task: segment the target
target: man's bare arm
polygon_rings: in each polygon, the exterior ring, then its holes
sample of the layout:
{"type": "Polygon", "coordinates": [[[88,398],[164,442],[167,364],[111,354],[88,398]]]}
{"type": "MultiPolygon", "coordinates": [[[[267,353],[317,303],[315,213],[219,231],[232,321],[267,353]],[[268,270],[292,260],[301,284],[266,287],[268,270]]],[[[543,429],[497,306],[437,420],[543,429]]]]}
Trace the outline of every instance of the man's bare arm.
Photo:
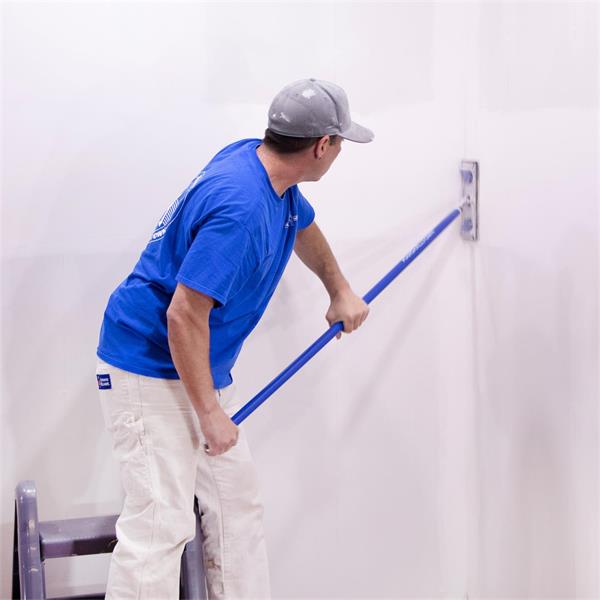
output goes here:
{"type": "Polygon", "coordinates": [[[331,298],[341,291],[350,289],[350,285],[343,275],[327,241],[314,220],[307,228],[298,231],[294,248],[295,252],[305,265],[315,273],[322,281],[331,298]]]}
{"type": "Polygon", "coordinates": [[[182,284],[178,284],[167,312],[168,342],[175,367],[184,385],[187,394],[199,418],[201,427],[212,455],[222,454],[237,442],[238,429],[224,412],[217,401],[210,366],[209,352],[210,342],[209,316],[214,304],[213,299],[182,284]]]}
{"type": "MultiPolygon", "coordinates": [[[[361,325],[368,316],[369,308],[365,302],[353,292],[348,282],[343,275],[327,241],[314,220],[307,228],[298,231],[294,248],[295,252],[305,265],[311,269],[321,280],[330,296],[331,302],[326,318],[330,325],[343,320],[345,333],[350,333],[361,325]]],[[[341,333],[335,337],[340,338],[341,333]]]]}

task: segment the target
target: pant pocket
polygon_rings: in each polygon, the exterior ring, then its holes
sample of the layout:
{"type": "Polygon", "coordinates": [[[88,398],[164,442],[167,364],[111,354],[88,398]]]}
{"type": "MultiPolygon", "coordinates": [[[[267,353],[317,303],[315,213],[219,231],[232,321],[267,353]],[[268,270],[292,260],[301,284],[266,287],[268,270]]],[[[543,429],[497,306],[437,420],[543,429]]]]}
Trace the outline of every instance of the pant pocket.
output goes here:
{"type": "Polygon", "coordinates": [[[233,383],[226,387],[217,390],[217,399],[224,411],[228,416],[232,416],[243,404],[237,392],[237,386],[233,383]]]}
{"type": "Polygon", "coordinates": [[[145,433],[142,419],[129,412],[122,412],[113,416],[109,425],[109,429],[112,435],[114,452],[119,461],[122,484],[128,501],[138,501],[150,499],[152,493],[152,489],[149,465],[149,457],[150,447],[145,433]]]}

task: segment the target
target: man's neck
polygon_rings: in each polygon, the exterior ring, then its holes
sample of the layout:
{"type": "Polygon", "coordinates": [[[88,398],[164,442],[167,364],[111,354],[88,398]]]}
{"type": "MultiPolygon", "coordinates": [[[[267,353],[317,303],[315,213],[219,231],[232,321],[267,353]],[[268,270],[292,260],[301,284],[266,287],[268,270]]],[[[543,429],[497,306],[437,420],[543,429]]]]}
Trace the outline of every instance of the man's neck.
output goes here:
{"type": "Polygon", "coordinates": [[[288,188],[302,181],[301,170],[298,164],[294,164],[293,160],[289,158],[283,158],[270,150],[262,143],[256,151],[258,157],[266,171],[273,187],[278,196],[282,196],[288,188]]]}

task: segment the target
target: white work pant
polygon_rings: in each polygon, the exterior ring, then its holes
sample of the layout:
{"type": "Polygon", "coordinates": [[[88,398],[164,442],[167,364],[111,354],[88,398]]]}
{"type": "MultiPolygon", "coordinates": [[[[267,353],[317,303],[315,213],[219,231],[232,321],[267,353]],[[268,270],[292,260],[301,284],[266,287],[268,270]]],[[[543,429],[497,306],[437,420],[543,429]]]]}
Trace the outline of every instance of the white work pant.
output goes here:
{"type": "MultiPolygon", "coordinates": [[[[270,599],[268,566],[262,519],[263,509],[258,488],[256,471],[242,426],[237,444],[224,454],[212,457],[204,452],[204,440],[197,417],[181,381],[148,377],[121,370],[98,359],[97,374],[110,376],[111,388],[98,390],[106,424],[112,435],[114,456],[119,460],[121,478],[125,493],[124,505],[116,526],[118,542],[112,554],[106,598],[112,600],[130,599],[167,600],[179,598],[180,561],[185,544],[195,537],[194,495],[198,497],[203,537],[203,553],[208,595],[210,599],[270,599]]],[[[215,392],[219,402],[230,417],[242,406],[235,398],[235,388],[233,384],[215,392]]]]}

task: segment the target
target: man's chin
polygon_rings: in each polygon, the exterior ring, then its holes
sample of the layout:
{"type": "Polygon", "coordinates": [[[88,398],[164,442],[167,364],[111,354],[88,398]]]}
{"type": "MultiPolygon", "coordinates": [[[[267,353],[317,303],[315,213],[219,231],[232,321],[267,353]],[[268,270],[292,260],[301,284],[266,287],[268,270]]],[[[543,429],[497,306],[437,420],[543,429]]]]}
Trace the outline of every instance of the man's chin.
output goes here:
{"type": "Polygon", "coordinates": [[[316,182],[320,180],[323,177],[324,173],[322,173],[320,174],[311,175],[309,176],[302,180],[304,181],[309,182],[316,182]]]}

